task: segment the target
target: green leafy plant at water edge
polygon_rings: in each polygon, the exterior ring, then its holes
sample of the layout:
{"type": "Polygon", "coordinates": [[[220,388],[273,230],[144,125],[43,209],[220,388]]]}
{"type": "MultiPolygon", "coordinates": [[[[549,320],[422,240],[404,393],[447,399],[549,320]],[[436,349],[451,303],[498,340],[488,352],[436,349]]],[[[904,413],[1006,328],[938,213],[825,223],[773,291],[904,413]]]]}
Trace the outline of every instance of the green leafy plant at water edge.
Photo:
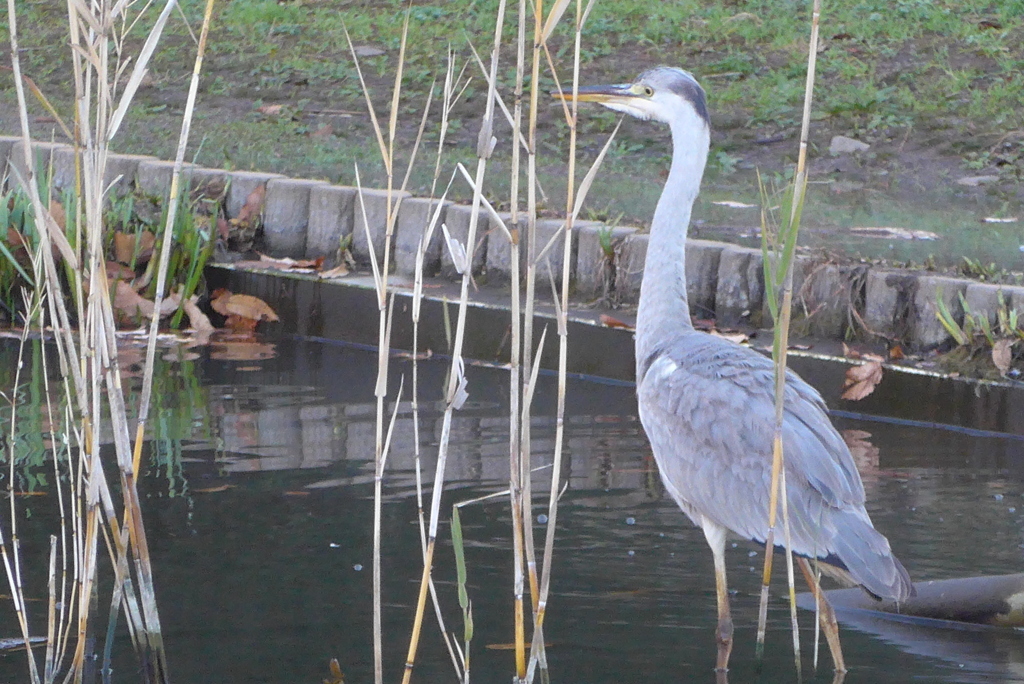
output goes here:
{"type": "MultiPolygon", "coordinates": [[[[33,288],[32,255],[36,252],[38,237],[28,196],[19,186],[0,195],[0,318],[14,324],[23,305],[21,294],[23,288],[33,288]]],[[[109,262],[118,262],[114,237],[118,233],[134,236],[134,251],[123,265],[137,274],[135,281],[148,283],[146,296],[152,298],[157,281],[153,277],[160,265],[158,252],[154,252],[151,259],[142,253],[142,237],[147,231],[155,232],[155,243],[160,243],[168,209],[137,193],[123,196],[112,196],[104,211],[104,222],[107,232],[102,243],[109,262]],[[146,266],[143,272],[138,272],[144,262],[146,266]]],[[[180,292],[183,302],[196,293],[202,281],[203,271],[214,250],[216,223],[220,210],[219,204],[213,207],[211,216],[204,215],[203,198],[192,202],[187,195],[182,195],[174,226],[174,244],[171,254],[168,274],[169,292],[180,292]]],[[[72,191],[65,191],[60,199],[65,218],[65,234],[72,249],[77,250],[77,234],[74,209],[78,200],[72,191]]],[[[63,262],[66,288],[73,289],[78,281],[67,262],[63,262]]],[[[179,307],[170,321],[171,328],[179,328],[183,319],[183,307],[179,307]]]]}
{"type": "Polygon", "coordinates": [[[0,306],[8,317],[13,320],[19,297],[19,291],[21,287],[33,288],[33,280],[29,274],[32,265],[28,262],[28,253],[22,245],[26,236],[35,232],[29,199],[25,193],[19,190],[0,195],[0,306]]]}
{"type": "Polygon", "coordinates": [[[976,348],[994,347],[1000,339],[1024,340],[1024,327],[1017,311],[1009,307],[1002,292],[998,292],[998,305],[995,326],[990,320],[989,315],[984,312],[973,313],[962,293],[958,293],[959,300],[964,312],[964,325],[959,324],[945,302],[940,288],[937,292],[937,305],[936,316],[950,335],[959,346],[976,348]]]}

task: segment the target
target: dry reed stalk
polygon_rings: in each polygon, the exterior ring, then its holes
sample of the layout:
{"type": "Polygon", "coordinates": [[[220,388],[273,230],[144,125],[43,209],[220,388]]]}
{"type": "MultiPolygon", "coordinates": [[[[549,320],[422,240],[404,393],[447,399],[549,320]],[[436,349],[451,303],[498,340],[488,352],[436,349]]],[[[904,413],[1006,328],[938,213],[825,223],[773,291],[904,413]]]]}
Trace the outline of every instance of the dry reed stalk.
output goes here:
{"type": "MultiPolygon", "coordinates": [[[[518,466],[521,479],[521,494],[520,522],[523,532],[523,546],[531,599],[531,612],[534,627],[532,637],[537,638],[537,616],[539,604],[539,586],[533,525],[531,410],[532,387],[529,383],[531,378],[534,358],[532,354],[536,268],[533,260],[536,235],[537,205],[536,179],[537,153],[537,119],[539,98],[540,46],[543,37],[544,13],[543,0],[534,0],[533,5],[533,38],[530,64],[531,72],[528,128],[527,133],[527,265],[525,301],[521,342],[523,387],[517,391],[522,393],[523,399],[519,414],[519,431],[518,466]]],[[[517,644],[517,681],[521,684],[527,680],[529,666],[520,657],[520,640],[525,638],[517,626],[516,640],[517,644]]],[[[518,281],[513,287],[519,288],[518,281]]]]}
{"type": "Polygon", "coordinates": [[[374,675],[376,684],[383,682],[383,663],[381,597],[381,523],[383,468],[386,456],[383,439],[384,409],[387,391],[390,351],[390,323],[393,310],[389,311],[387,305],[387,287],[390,262],[390,244],[398,208],[393,206],[394,158],[394,141],[397,124],[397,108],[400,97],[402,76],[408,32],[409,14],[407,9],[403,25],[398,65],[392,95],[391,115],[389,119],[388,141],[385,145],[383,134],[350,37],[346,28],[345,33],[361,83],[385,168],[387,183],[386,233],[382,267],[378,267],[366,214],[357,165],[356,172],[358,192],[368,242],[378,301],[379,317],[378,346],[378,373],[375,389],[377,401],[375,443],[375,477],[373,513],[373,617],[374,675]]]}
{"type": "MultiPolygon", "coordinates": [[[[389,117],[388,140],[386,144],[350,38],[346,34],[363,90],[387,174],[387,213],[383,265],[378,267],[372,245],[357,166],[356,171],[359,201],[369,245],[380,313],[378,376],[375,391],[377,398],[377,428],[374,509],[374,630],[375,681],[383,681],[382,664],[380,544],[383,470],[390,442],[382,443],[383,410],[387,386],[391,322],[394,309],[394,295],[387,307],[388,278],[392,240],[401,200],[393,203],[394,161],[394,146],[408,33],[409,13],[407,9],[404,24],[389,117]]],[[[430,574],[436,538],[436,518],[444,467],[443,459],[439,458],[434,487],[430,534],[423,544],[424,570],[406,665],[405,678],[410,676],[415,658],[428,592],[433,596],[435,611],[443,632],[443,620],[430,574]]],[[[406,190],[428,117],[433,90],[431,86],[420,126],[401,189],[406,190]]],[[[417,296],[413,299],[418,319],[418,301],[422,294],[422,254],[431,235],[427,235],[418,247],[417,264],[417,296]]],[[[442,197],[432,218],[430,232],[435,228],[444,199],[442,197]]],[[[446,94],[446,109],[451,110],[449,98],[453,89],[446,94]]],[[[448,439],[448,433],[442,435],[442,444],[448,439]]],[[[468,293],[464,287],[462,306],[468,293]]],[[[418,491],[421,486],[417,473],[418,491]]]]}
{"type": "MultiPolygon", "coordinates": [[[[447,458],[453,412],[461,406],[467,396],[466,389],[465,367],[462,352],[468,303],[468,290],[471,280],[472,251],[470,252],[469,265],[463,273],[455,335],[452,350],[452,362],[446,393],[446,403],[438,449],[438,456],[432,493],[430,518],[423,572],[403,678],[403,684],[410,682],[420,635],[430,574],[432,566],[440,514],[440,501],[447,458]]],[[[479,215],[482,203],[482,186],[487,164],[494,147],[493,124],[496,74],[506,0],[500,0],[495,28],[488,92],[477,148],[478,161],[474,187],[473,207],[467,235],[467,245],[471,248],[475,246],[479,215]]]]}
{"type": "MultiPolygon", "coordinates": [[[[427,528],[424,508],[420,446],[418,390],[419,330],[420,315],[423,296],[423,279],[424,257],[438,222],[441,209],[455,177],[454,173],[434,212],[417,248],[412,313],[413,330],[412,369],[413,384],[412,403],[414,438],[414,453],[417,505],[417,516],[420,532],[421,552],[425,564],[427,555],[427,528]]],[[[435,196],[437,182],[440,176],[441,164],[452,108],[461,95],[458,86],[466,67],[456,77],[454,66],[454,54],[449,46],[447,64],[442,94],[442,108],[435,165],[430,194],[432,200],[435,196]]],[[[457,656],[458,643],[452,641],[446,629],[443,615],[433,580],[431,576],[428,581],[431,600],[440,631],[458,676],[468,681],[468,661],[460,650],[457,656]]],[[[426,124],[429,105],[429,100],[421,121],[420,136],[426,124]]]]}
{"type": "Polygon", "coordinates": [[[523,481],[525,476],[522,469],[520,425],[520,402],[522,325],[519,280],[520,251],[518,230],[519,220],[519,187],[521,147],[517,140],[521,137],[523,88],[525,69],[526,22],[527,13],[526,0],[519,0],[517,11],[516,75],[512,129],[516,141],[513,145],[510,176],[510,195],[511,223],[516,232],[510,248],[512,265],[511,314],[509,441],[509,494],[513,533],[513,585],[512,590],[514,630],[515,676],[516,682],[524,682],[526,675],[525,627],[524,593],[525,585],[524,567],[526,527],[532,527],[532,517],[529,510],[524,509],[523,481]]]}
{"type": "MultiPolygon", "coordinates": [[[[769,509],[769,528],[767,536],[758,621],[756,651],[759,661],[763,655],[766,627],[768,592],[771,577],[777,509],[781,487],[785,487],[784,458],[782,436],[784,413],[785,376],[792,301],[792,259],[780,261],[784,272],[780,316],[776,322],[775,365],[775,431],[773,441],[773,462],[769,509]]],[[[819,30],[820,0],[813,0],[811,31],[808,50],[808,66],[805,85],[805,93],[798,162],[794,180],[793,195],[787,224],[793,232],[792,240],[795,244],[807,181],[806,159],[814,85],[819,30]]],[[[781,491],[787,550],[786,554],[795,660],[798,674],[801,668],[798,631],[796,617],[792,551],[788,522],[788,508],[785,504],[786,492],[781,491]]]]}
{"type": "MultiPolygon", "coordinates": [[[[77,621],[77,642],[69,676],[80,682],[84,665],[89,616],[98,569],[96,562],[101,514],[109,525],[108,546],[116,568],[111,619],[123,601],[131,633],[138,636],[145,677],[167,682],[167,670],[151,567],[136,482],[138,463],[151,385],[156,320],[152,322],[147,370],[134,455],[128,433],[128,420],[118,363],[114,321],[102,254],[102,212],[107,190],[103,183],[109,147],[134,97],[175,3],[168,0],[147,37],[120,92],[119,78],[129,64],[123,54],[125,38],[135,23],[127,24],[129,3],[88,5],[82,0],[68,0],[68,16],[75,88],[75,144],[78,193],[75,248],[71,245],[42,202],[33,178],[34,166],[18,52],[13,3],[8,2],[12,26],[12,51],[28,178],[22,180],[30,196],[39,229],[38,269],[43,271],[38,295],[46,301],[66,382],[65,393],[82,427],[74,436],[81,449],[77,477],[71,479],[75,515],[71,516],[73,549],[63,545],[63,563],[71,554],[74,570],[72,597],[78,607],[62,629],[64,599],[59,620],[53,610],[46,660],[46,677],[54,677],[72,621],[77,621]],[[104,406],[109,409],[123,497],[123,523],[119,524],[99,455],[99,435],[104,406]],[[73,273],[72,292],[80,325],[75,332],[70,323],[51,246],[55,245],[73,273]],[[127,555],[131,551],[138,583],[133,585],[127,555]],[[87,244],[88,261],[80,266],[78,252],[87,244]]],[[[187,134],[212,8],[208,0],[183,130],[183,140],[187,134]]],[[[165,273],[161,273],[158,298],[162,298],[165,273]]],[[[171,231],[166,229],[164,251],[166,257],[171,231]]],[[[180,153],[174,183],[182,163],[180,153]]],[[[173,213],[177,205],[174,201],[168,209],[173,213]]]]}

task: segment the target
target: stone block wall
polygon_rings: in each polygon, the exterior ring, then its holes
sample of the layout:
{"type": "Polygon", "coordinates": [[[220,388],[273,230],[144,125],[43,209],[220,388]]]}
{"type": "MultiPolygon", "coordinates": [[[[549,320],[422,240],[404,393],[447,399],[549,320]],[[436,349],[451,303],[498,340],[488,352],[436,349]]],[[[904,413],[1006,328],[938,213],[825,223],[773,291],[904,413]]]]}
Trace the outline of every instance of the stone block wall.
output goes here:
{"type": "MultiPolygon", "coordinates": [[[[407,193],[351,188],[315,180],[293,179],[270,173],[208,169],[188,164],[185,179],[192,188],[208,183],[226,183],[226,208],[229,219],[237,216],[252,191],[265,188],[264,244],[271,256],[333,258],[346,240],[357,263],[366,268],[372,256],[382,263],[391,216],[391,260],[398,274],[412,275],[421,243],[425,245],[424,273],[452,280],[460,279],[442,230],[468,253],[474,277],[483,285],[509,287],[513,273],[509,235],[483,208],[479,213],[475,244],[466,244],[473,211],[468,206],[413,197],[407,193]],[[436,221],[429,241],[422,240],[436,215],[436,221]]],[[[1024,319],[1024,286],[992,284],[929,273],[858,264],[847,265],[801,256],[794,263],[793,293],[795,334],[841,339],[852,334],[876,334],[921,350],[948,344],[950,335],[937,316],[941,302],[960,325],[967,315],[985,317],[994,327],[1000,303],[1024,319]]],[[[571,253],[565,255],[564,221],[540,219],[532,255],[528,252],[525,215],[518,224],[520,272],[523,276],[531,259],[540,267],[538,278],[546,289],[549,269],[558,281],[567,257],[577,299],[631,305],[638,300],[649,236],[633,227],[609,226],[593,221],[576,221],[568,242],[571,253]]],[[[692,238],[687,247],[686,277],[693,316],[716,320],[718,326],[771,326],[761,250],[692,238]]],[[[173,163],[149,157],[110,155],[106,182],[121,194],[135,186],[150,195],[167,197],[173,163]]],[[[37,166],[44,169],[56,189],[69,188],[74,178],[74,152],[67,144],[37,143],[33,152],[37,166]]],[[[21,138],[0,136],[0,166],[8,188],[27,175],[21,138]]],[[[511,217],[506,214],[499,217],[510,228],[511,217]]]]}

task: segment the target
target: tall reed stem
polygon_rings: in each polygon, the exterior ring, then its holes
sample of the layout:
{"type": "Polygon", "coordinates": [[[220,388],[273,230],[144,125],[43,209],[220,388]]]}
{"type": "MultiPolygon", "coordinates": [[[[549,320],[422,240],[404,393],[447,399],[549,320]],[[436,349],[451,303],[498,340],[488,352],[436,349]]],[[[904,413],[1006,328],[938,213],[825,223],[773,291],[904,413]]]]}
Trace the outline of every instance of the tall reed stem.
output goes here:
{"type": "MultiPolygon", "coordinates": [[[[773,459],[769,509],[769,529],[767,534],[760,603],[756,647],[756,653],[759,661],[763,655],[767,616],[768,591],[771,577],[778,503],[781,494],[784,508],[783,513],[787,551],[786,555],[795,661],[798,675],[801,669],[798,632],[796,618],[793,566],[785,491],[780,492],[780,487],[785,487],[785,465],[782,435],[785,407],[784,403],[788,344],[792,303],[793,262],[807,183],[806,160],[814,85],[819,32],[820,0],[814,0],[808,54],[808,62],[798,162],[788,212],[783,224],[784,248],[777,254],[776,277],[771,279],[771,297],[781,297],[775,322],[773,357],[775,364],[775,427],[773,441],[773,459]],[[780,291],[773,287],[782,273],[780,291]]],[[[766,271],[771,270],[766,258],[766,271]]]]}

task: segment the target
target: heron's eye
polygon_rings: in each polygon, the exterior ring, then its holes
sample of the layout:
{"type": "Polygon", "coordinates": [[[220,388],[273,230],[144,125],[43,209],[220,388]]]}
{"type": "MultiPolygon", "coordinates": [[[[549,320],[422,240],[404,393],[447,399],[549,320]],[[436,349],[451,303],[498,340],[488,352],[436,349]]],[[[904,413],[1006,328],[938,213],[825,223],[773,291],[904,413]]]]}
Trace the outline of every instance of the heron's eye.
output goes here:
{"type": "Polygon", "coordinates": [[[651,97],[654,95],[654,91],[652,87],[648,86],[644,85],[646,86],[643,86],[643,94],[647,97],[651,97]]]}

